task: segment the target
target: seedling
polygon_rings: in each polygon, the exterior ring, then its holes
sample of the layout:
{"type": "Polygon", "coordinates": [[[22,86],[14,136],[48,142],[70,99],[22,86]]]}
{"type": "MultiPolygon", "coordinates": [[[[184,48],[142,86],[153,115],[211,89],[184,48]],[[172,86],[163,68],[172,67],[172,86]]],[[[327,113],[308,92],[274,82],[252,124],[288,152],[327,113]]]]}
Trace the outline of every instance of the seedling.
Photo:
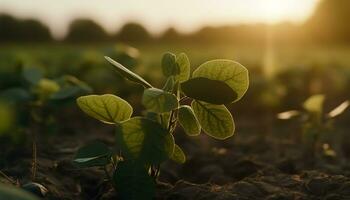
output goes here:
{"type": "Polygon", "coordinates": [[[313,156],[321,149],[324,154],[330,156],[334,156],[337,154],[335,152],[328,143],[324,143],[320,140],[324,138],[330,132],[331,124],[334,118],[342,114],[350,105],[350,101],[346,101],[342,103],[338,106],[326,114],[323,109],[324,105],[325,96],[321,94],[317,95],[314,95],[308,98],[303,104],[303,110],[292,110],[277,114],[278,119],[287,120],[296,117],[303,121],[302,131],[302,140],[307,151],[309,153],[313,156]]]}
{"type": "Polygon", "coordinates": [[[223,140],[233,136],[235,128],[233,117],[225,105],[236,102],[241,99],[248,89],[249,82],[247,69],[237,62],[221,59],[209,61],[201,65],[190,75],[190,63],[186,54],[182,53],[177,56],[171,53],[165,53],[162,59],[162,72],[168,78],[162,89],[154,87],[141,77],[107,56],[106,60],[113,65],[115,70],[127,79],[144,87],[142,103],[146,109],[146,115],[133,117],[133,108],[129,103],[117,96],[110,94],[82,96],[77,99],[78,106],[88,115],[104,123],[115,126],[116,148],[112,150],[102,142],[96,142],[79,149],[74,159],[74,163],[80,167],[103,167],[107,177],[111,183],[119,193],[122,199],[152,199],[154,195],[156,179],[160,172],[160,164],[168,159],[181,163],[185,162],[186,158],[182,148],[175,143],[173,135],[178,122],[183,128],[186,134],[190,136],[198,136],[203,128],[204,133],[216,139],[223,140]],[[183,103],[191,101],[190,106],[183,103]]]}
{"type": "Polygon", "coordinates": [[[28,116],[29,120],[29,123],[18,124],[17,128],[28,126],[32,139],[32,166],[31,173],[33,182],[36,178],[37,164],[37,134],[46,130],[42,129],[51,122],[54,116],[49,115],[45,110],[57,103],[86,93],[91,92],[91,88],[83,82],[72,76],[66,75],[56,79],[51,79],[45,78],[42,71],[39,68],[31,67],[29,68],[23,68],[21,71],[21,77],[19,81],[21,84],[17,87],[9,88],[1,93],[0,98],[10,103],[19,108],[21,107],[25,107],[24,111],[29,111],[28,113],[20,111],[21,115],[28,116]]]}

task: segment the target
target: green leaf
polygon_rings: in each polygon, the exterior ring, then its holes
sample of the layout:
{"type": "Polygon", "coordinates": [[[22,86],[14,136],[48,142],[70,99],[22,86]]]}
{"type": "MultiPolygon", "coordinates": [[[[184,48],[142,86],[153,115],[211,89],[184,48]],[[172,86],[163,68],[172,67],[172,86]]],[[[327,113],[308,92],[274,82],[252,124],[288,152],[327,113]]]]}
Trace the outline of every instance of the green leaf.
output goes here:
{"type": "Polygon", "coordinates": [[[345,112],[345,111],[350,105],[350,101],[348,100],[346,101],[345,101],[341,104],[335,108],[327,114],[328,117],[333,118],[338,116],[345,112]]]}
{"type": "Polygon", "coordinates": [[[304,109],[308,111],[308,112],[321,114],[323,111],[323,105],[325,98],[325,96],[320,94],[318,95],[314,95],[308,98],[303,104],[304,109]]]}
{"type": "Polygon", "coordinates": [[[83,168],[87,167],[104,166],[110,163],[110,161],[112,154],[111,150],[104,144],[100,142],[94,142],[79,149],[73,161],[73,163],[79,167],[83,168]]]}
{"type": "Polygon", "coordinates": [[[81,93],[82,91],[82,89],[80,87],[76,86],[71,86],[63,88],[62,88],[58,91],[50,96],[50,99],[55,100],[60,100],[69,98],[74,97],[81,93]]]}
{"type": "Polygon", "coordinates": [[[180,124],[184,129],[185,133],[190,136],[196,136],[200,134],[201,128],[199,123],[191,107],[186,105],[184,105],[179,108],[178,116],[180,124]]]}
{"type": "Polygon", "coordinates": [[[180,82],[183,82],[189,79],[190,75],[190,62],[186,54],[184,53],[180,53],[176,58],[176,62],[178,66],[179,70],[179,74],[175,76],[175,79],[180,82]]]}
{"type": "Polygon", "coordinates": [[[129,80],[142,85],[146,88],[150,88],[153,86],[145,80],[143,78],[136,74],[131,71],[119,63],[109,57],[105,56],[105,58],[109,63],[113,65],[118,72],[124,77],[129,80]]]}
{"type": "Polygon", "coordinates": [[[233,136],[235,127],[232,115],[224,105],[216,105],[198,101],[193,101],[191,105],[196,116],[202,128],[208,135],[217,139],[226,139],[233,136]]]}
{"type": "Polygon", "coordinates": [[[124,122],[120,125],[116,127],[116,141],[120,146],[124,155],[125,155],[127,159],[139,160],[145,163],[152,164],[158,164],[163,161],[170,157],[173,153],[174,149],[174,139],[172,135],[168,133],[166,129],[161,126],[160,124],[142,117],[136,117],[124,122]]]}
{"type": "Polygon", "coordinates": [[[45,78],[41,78],[43,79],[40,79],[35,88],[36,93],[41,97],[39,98],[45,99],[49,97],[53,94],[59,91],[60,89],[60,85],[54,81],[50,79],[45,78]]]}
{"type": "Polygon", "coordinates": [[[248,71],[245,67],[238,63],[230,60],[220,59],[209,61],[199,66],[193,73],[193,78],[204,77],[213,80],[222,81],[226,83],[237,95],[234,101],[236,102],[243,97],[247,90],[249,85],[249,78],[248,71]]]}
{"type": "Polygon", "coordinates": [[[160,113],[168,112],[178,107],[178,101],[175,95],[172,94],[156,88],[150,88],[145,90],[144,91],[144,92],[142,100],[143,105],[150,111],[160,113]]]}
{"type": "Polygon", "coordinates": [[[168,92],[172,92],[175,85],[175,80],[173,76],[169,76],[171,77],[168,77],[166,82],[163,88],[164,91],[168,92]]]}
{"type": "Polygon", "coordinates": [[[181,84],[181,88],[185,95],[191,98],[198,100],[204,101],[209,103],[221,105],[222,104],[230,103],[236,100],[237,98],[237,93],[232,90],[225,82],[216,80],[212,80],[207,78],[200,77],[198,78],[194,78],[187,81],[181,84]]]}
{"type": "Polygon", "coordinates": [[[7,100],[14,103],[24,102],[28,101],[32,99],[32,97],[28,90],[26,90],[23,88],[9,88],[11,89],[4,90],[4,91],[0,93],[0,98],[7,100]]]}
{"type": "Polygon", "coordinates": [[[109,94],[103,95],[91,95],[79,97],[77,101],[78,106],[88,115],[101,121],[105,123],[112,124],[118,123],[127,120],[131,117],[133,110],[129,103],[117,96],[109,94]]]}
{"type": "Polygon", "coordinates": [[[155,195],[155,182],[153,178],[149,176],[148,171],[142,164],[136,162],[128,161],[124,161],[119,163],[113,177],[113,180],[118,190],[119,197],[123,200],[152,200],[155,195]]]}
{"type": "Polygon", "coordinates": [[[168,77],[168,76],[177,75],[179,74],[179,67],[176,61],[176,56],[173,54],[168,52],[164,54],[162,58],[162,70],[164,75],[168,77]]]}
{"type": "Polygon", "coordinates": [[[175,144],[174,152],[172,156],[171,155],[171,160],[175,161],[176,162],[182,164],[186,162],[186,157],[183,151],[179,146],[175,144]]]}
{"type": "Polygon", "coordinates": [[[34,85],[38,83],[43,77],[43,73],[41,69],[40,68],[32,67],[26,67],[28,68],[24,68],[22,72],[22,75],[25,80],[34,85]]]}
{"type": "Polygon", "coordinates": [[[39,200],[39,198],[38,198],[32,194],[16,187],[14,186],[5,185],[1,183],[0,184],[0,199],[3,200],[39,200]]]}

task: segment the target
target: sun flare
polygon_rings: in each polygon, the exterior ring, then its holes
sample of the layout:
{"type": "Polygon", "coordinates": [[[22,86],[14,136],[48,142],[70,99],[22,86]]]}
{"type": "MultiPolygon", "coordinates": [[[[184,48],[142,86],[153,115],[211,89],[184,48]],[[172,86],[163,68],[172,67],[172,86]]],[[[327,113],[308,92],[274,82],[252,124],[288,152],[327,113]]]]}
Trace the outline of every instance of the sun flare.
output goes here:
{"type": "Polygon", "coordinates": [[[293,20],[297,21],[301,18],[305,18],[305,15],[308,15],[313,7],[312,5],[314,5],[316,1],[308,1],[302,2],[299,0],[255,0],[255,4],[254,6],[256,9],[256,13],[253,14],[258,16],[259,18],[260,16],[261,21],[268,23],[275,23],[289,19],[289,20],[293,20]]]}

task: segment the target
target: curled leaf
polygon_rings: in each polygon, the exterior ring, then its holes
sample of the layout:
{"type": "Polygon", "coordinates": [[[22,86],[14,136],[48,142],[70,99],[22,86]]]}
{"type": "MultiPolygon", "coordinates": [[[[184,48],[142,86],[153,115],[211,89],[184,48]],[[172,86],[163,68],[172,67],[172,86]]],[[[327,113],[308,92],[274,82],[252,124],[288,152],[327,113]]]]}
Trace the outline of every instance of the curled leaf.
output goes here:
{"type": "Polygon", "coordinates": [[[179,121],[181,125],[184,129],[185,133],[190,136],[196,136],[200,134],[201,128],[199,123],[191,107],[186,105],[182,106],[181,106],[178,111],[178,115],[179,121]]]}
{"type": "Polygon", "coordinates": [[[124,77],[129,80],[142,85],[146,88],[150,88],[153,86],[141,77],[128,69],[121,64],[117,62],[109,57],[105,56],[105,58],[109,63],[113,65],[118,72],[124,77]]]}

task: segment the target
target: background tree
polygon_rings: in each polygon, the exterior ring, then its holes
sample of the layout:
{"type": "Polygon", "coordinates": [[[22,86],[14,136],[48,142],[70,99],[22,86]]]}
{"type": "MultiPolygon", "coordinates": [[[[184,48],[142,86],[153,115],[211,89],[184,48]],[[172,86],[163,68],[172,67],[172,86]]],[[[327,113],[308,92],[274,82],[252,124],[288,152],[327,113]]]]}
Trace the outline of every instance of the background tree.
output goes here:
{"type": "Polygon", "coordinates": [[[350,42],[350,28],[349,24],[350,14],[349,10],[350,8],[350,0],[322,0],[316,9],[313,15],[305,24],[305,28],[308,32],[311,39],[313,38],[317,40],[317,42],[328,43],[333,43],[350,42]]]}
{"type": "Polygon", "coordinates": [[[52,37],[50,32],[48,28],[40,22],[32,19],[24,20],[20,20],[8,15],[2,14],[4,15],[0,15],[0,41],[3,42],[45,42],[52,41],[52,37]]]}
{"type": "Polygon", "coordinates": [[[87,19],[77,19],[71,23],[70,28],[69,26],[69,31],[65,39],[66,41],[71,42],[96,42],[105,41],[109,39],[109,37],[105,30],[98,24],[95,22],[91,20],[87,19]]]}
{"type": "Polygon", "coordinates": [[[152,40],[152,37],[145,27],[137,23],[127,23],[120,29],[119,33],[117,33],[115,38],[119,41],[125,42],[127,43],[144,42],[148,42],[152,40]]]}

